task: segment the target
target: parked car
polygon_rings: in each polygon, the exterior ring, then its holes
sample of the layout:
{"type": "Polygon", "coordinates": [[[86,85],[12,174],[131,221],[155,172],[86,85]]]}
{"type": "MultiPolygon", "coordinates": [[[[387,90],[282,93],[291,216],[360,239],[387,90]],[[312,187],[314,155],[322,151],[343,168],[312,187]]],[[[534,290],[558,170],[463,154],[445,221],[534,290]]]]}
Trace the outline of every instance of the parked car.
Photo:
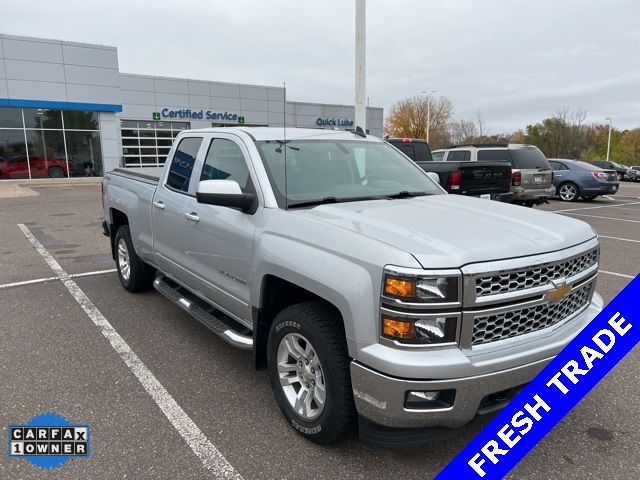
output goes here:
{"type": "Polygon", "coordinates": [[[530,207],[536,204],[544,203],[555,194],[552,171],[543,153],[536,146],[519,144],[471,144],[469,145],[460,145],[437,151],[438,155],[442,150],[444,161],[466,162],[487,161],[501,161],[510,162],[512,169],[512,180],[511,191],[513,195],[511,202],[530,207]]]}
{"type": "Polygon", "coordinates": [[[554,185],[556,189],[556,194],[562,201],[574,201],[581,197],[585,200],[592,200],[601,195],[613,195],[618,191],[619,183],[615,170],[605,170],[588,163],[581,161],[565,159],[549,159],[549,163],[554,172],[554,185]]]}
{"type": "MultiPolygon", "coordinates": [[[[448,435],[480,416],[503,408],[523,384],[530,382],[602,309],[602,298],[594,292],[599,263],[599,245],[596,233],[587,223],[566,216],[448,194],[400,151],[377,138],[353,132],[290,128],[284,133],[282,128],[231,127],[184,131],[177,136],[161,173],[117,169],[106,174],[103,181],[104,229],[110,243],[121,286],[133,293],[153,286],[169,300],[233,346],[252,352],[256,368],[267,368],[277,404],[290,425],[303,437],[322,444],[337,442],[357,426],[361,439],[379,445],[417,445],[432,440],[437,433],[448,435]]],[[[236,398],[238,415],[246,406],[236,398]]],[[[220,383],[223,377],[204,380],[220,383]]]]}
{"type": "Polygon", "coordinates": [[[632,166],[630,167],[635,173],[636,177],[635,181],[638,182],[640,182],[640,166],[632,166]]]}
{"type": "Polygon", "coordinates": [[[632,181],[636,181],[637,177],[636,173],[633,169],[615,162],[609,161],[600,160],[596,160],[591,163],[598,167],[608,170],[614,170],[616,174],[619,181],[627,180],[632,181]]]}
{"type": "Polygon", "coordinates": [[[20,179],[29,178],[29,170],[31,173],[31,178],[60,178],[67,177],[67,162],[63,159],[49,159],[41,157],[31,157],[28,161],[26,156],[16,156],[18,157],[6,158],[0,167],[0,178],[7,179],[20,179]]]}
{"type": "Polygon", "coordinates": [[[454,162],[434,161],[427,142],[421,139],[401,138],[387,138],[386,141],[397,148],[411,159],[425,171],[437,174],[439,184],[449,193],[466,195],[506,202],[510,202],[514,195],[510,192],[511,178],[511,166],[505,162],[454,162]]]}

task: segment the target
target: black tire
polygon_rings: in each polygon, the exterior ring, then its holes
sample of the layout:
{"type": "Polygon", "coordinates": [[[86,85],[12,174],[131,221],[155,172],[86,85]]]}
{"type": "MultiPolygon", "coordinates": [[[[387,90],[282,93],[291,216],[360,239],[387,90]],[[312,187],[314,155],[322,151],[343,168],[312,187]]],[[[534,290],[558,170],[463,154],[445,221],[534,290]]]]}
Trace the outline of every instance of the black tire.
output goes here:
{"type": "Polygon", "coordinates": [[[617,172],[616,175],[619,182],[623,181],[624,177],[625,176],[621,173],[617,172]]]}
{"type": "Polygon", "coordinates": [[[536,202],[534,201],[524,201],[522,204],[524,207],[531,208],[535,205],[536,202]]]}
{"type": "MultiPolygon", "coordinates": [[[[350,373],[350,364],[343,325],[339,314],[333,306],[320,301],[312,301],[289,306],[283,310],[276,316],[270,329],[267,348],[267,355],[269,374],[276,402],[290,425],[304,437],[318,444],[333,444],[347,436],[355,427],[357,417],[353,397],[350,373]],[[283,338],[291,333],[309,341],[319,360],[326,393],[324,406],[321,412],[316,418],[306,419],[295,411],[287,398],[281,383],[278,367],[278,349],[283,338]]],[[[294,366],[296,359],[291,357],[294,366]]]]}
{"type": "Polygon", "coordinates": [[[580,196],[580,189],[575,183],[571,182],[565,182],[559,186],[557,190],[557,194],[560,200],[568,202],[572,202],[577,200],[580,196]]]}
{"type": "Polygon", "coordinates": [[[115,250],[117,271],[120,282],[125,289],[131,292],[140,292],[150,289],[154,280],[155,270],[140,259],[135,252],[131,239],[130,231],[128,225],[123,225],[117,230],[114,240],[114,246],[115,250]],[[123,274],[123,267],[119,259],[119,247],[123,241],[128,255],[128,267],[129,265],[128,275],[123,274]]]}
{"type": "Polygon", "coordinates": [[[582,196],[582,199],[586,201],[591,201],[598,197],[596,196],[598,195],[595,195],[591,196],[582,196]]]}
{"type": "Polygon", "coordinates": [[[59,166],[51,166],[48,170],[48,176],[51,178],[62,178],[66,175],[63,168],[59,166]]]}

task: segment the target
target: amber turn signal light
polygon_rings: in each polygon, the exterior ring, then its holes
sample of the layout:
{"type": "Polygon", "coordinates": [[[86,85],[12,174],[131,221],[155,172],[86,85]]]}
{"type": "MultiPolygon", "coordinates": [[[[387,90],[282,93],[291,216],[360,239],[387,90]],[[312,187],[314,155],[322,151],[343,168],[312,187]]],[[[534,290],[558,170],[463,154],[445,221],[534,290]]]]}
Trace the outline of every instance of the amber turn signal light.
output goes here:
{"type": "Polygon", "coordinates": [[[401,321],[386,317],[383,317],[383,335],[390,338],[405,339],[414,337],[414,323],[412,322],[401,321]]]}
{"type": "Polygon", "coordinates": [[[410,280],[404,279],[388,276],[386,276],[385,281],[385,294],[394,296],[399,297],[415,297],[416,293],[416,285],[415,280],[410,280]]]}

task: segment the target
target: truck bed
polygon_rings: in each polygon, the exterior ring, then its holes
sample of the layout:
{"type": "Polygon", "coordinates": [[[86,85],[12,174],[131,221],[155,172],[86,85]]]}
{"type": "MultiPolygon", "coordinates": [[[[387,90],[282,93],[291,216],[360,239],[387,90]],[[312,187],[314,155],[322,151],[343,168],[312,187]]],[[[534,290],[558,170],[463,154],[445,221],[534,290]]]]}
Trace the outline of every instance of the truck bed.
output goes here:
{"type": "Polygon", "coordinates": [[[163,167],[135,167],[131,168],[117,168],[108,173],[120,176],[134,180],[141,181],[155,185],[158,183],[163,167]]]}
{"type": "Polygon", "coordinates": [[[509,163],[500,161],[455,162],[418,161],[415,163],[420,166],[424,171],[437,173],[440,179],[440,184],[446,188],[448,178],[452,171],[460,171],[462,175],[462,179],[460,190],[454,193],[466,195],[476,195],[506,193],[510,191],[511,179],[511,167],[509,163]]]}

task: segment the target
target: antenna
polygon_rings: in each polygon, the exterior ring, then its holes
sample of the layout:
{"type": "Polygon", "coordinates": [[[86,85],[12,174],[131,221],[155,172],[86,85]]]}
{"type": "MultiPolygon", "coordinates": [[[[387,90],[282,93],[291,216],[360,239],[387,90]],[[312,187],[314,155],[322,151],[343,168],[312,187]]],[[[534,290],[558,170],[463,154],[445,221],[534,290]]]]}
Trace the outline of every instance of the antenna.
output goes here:
{"type": "Polygon", "coordinates": [[[288,200],[287,177],[287,156],[286,123],[287,118],[286,115],[286,82],[283,82],[283,90],[284,88],[283,97],[283,121],[284,159],[284,177],[285,175],[284,184],[285,190],[284,194],[285,198],[285,210],[288,210],[288,200]]]}

